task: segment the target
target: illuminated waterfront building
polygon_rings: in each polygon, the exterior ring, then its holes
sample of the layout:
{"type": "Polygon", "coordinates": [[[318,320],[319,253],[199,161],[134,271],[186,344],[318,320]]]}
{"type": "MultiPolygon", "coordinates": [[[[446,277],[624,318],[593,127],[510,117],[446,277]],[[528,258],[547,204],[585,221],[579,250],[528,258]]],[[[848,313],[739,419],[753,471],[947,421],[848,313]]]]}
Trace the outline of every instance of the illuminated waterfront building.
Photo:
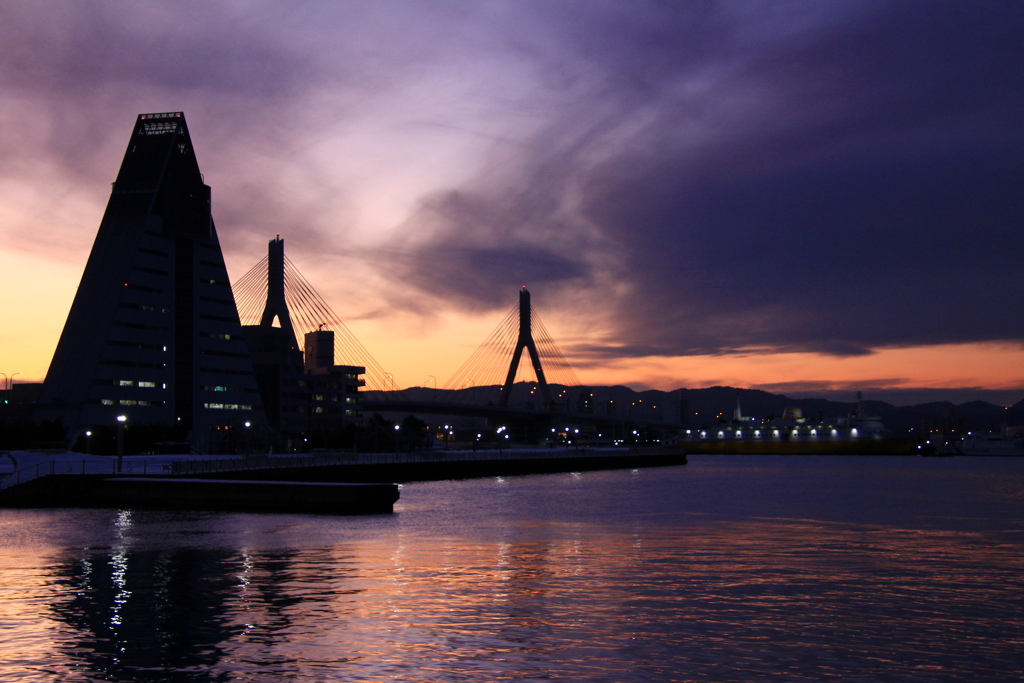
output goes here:
{"type": "Polygon", "coordinates": [[[38,416],[63,418],[71,440],[91,425],[114,425],[118,415],[127,415],[129,424],[179,426],[193,444],[203,449],[213,431],[266,424],[260,397],[211,213],[211,191],[201,175],[183,113],[142,114],[138,117],[74,301],[52,361],[39,399],[38,416]]]}

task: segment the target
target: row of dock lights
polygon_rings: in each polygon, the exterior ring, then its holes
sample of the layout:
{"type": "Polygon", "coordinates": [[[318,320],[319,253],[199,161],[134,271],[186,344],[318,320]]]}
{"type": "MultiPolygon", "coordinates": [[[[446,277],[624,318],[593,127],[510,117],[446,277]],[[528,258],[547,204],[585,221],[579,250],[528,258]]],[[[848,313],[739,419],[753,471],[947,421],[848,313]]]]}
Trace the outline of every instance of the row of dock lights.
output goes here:
{"type": "MultiPolygon", "coordinates": [[[[818,430],[814,428],[805,433],[807,436],[818,437],[818,430]]],[[[738,439],[743,437],[743,431],[736,428],[734,436],[738,439]]],[[[855,437],[859,436],[859,432],[857,428],[852,428],[850,431],[851,436],[855,437]]],[[[798,429],[793,429],[791,433],[791,437],[799,437],[801,434],[798,429]]],[[[752,435],[756,438],[762,437],[762,430],[755,430],[752,435]]],[[[700,430],[698,435],[702,438],[707,438],[708,434],[706,430],[700,430]]],[[[779,437],[781,432],[777,429],[773,429],[771,433],[773,437],[779,437]]],[[[724,438],[727,433],[723,430],[719,430],[717,433],[718,438],[724,438]]],[[[838,430],[832,428],[829,434],[834,437],[838,436],[838,430]]],[[[685,431],[689,437],[693,432],[689,429],[685,431]]]]}

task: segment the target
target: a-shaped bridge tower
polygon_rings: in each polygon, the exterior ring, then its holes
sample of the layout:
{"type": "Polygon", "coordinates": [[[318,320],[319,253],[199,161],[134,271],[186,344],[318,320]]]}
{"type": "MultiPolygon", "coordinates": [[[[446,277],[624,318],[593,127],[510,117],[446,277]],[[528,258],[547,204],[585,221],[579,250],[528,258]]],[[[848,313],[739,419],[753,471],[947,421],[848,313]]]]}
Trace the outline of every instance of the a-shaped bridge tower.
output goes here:
{"type": "Polygon", "coordinates": [[[502,389],[499,406],[507,407],[511,396],[513,383],[521,361],[522,351],[527,349],[533,367],[544,404],[548,408],[552,407],[554,403],[546,380],[538,351],[532,334],[530,293],[524,285],[520,290],[519,313],[519,333],[514,349],[513,356],[502,389]]]}
{"type": "Polygon", "coordinates": [[[544,410],[563,410],[572,406],[581,387],[572,369],[545,328],[531,302],[530,292],[524,286],[519,293],[519,304],[508,312],[502,321],[445,385],[443,389],[463,392],[471,390],[468,395],[471,403],[484,403],[502,408],[514,406],[513,392],[519,390],[516,380],[532,382],[533,377],[524,377],[520,370],[524,349],[537,382],[528,391],[534,396],[521,396],[520,401],[532,410],[535,402],[541,403],[544,410]]]}
{"type": "Polygon", "coordinates": [[[284,333],[292,348],[298,349],[297,338],[295,334],[285,296],[285,267],[284,242],[278,233],[275,239],[269,242],[266,273],[267,281],[267,295],[259,325],[263,327],[274,327],[275,320],[284,333]]]}

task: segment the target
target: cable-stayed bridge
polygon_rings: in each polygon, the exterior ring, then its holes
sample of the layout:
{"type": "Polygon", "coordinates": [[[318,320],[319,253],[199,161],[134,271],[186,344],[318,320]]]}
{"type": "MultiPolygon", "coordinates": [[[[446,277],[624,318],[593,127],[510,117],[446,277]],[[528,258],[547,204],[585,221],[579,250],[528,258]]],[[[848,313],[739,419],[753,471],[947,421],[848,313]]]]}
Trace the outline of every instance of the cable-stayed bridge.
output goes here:
{"type": "MultiPolygon", "coordinates": [[[[637,422],[628,417],[597,414],[589,388],[583,386],[531,303],[530,293],[524,285],[519,292],[519,301],[504,316],[498,325],[445,384],[430,391],[422,389],[397,390],[392,373],[387,372],[354,335],[284,253],[280,235],[267,256],[236,281],[233,288],[242,325],[272,324],[286,329],[295,339],[319,329],[335,332],[334,364],[365,367],[366,391],[362,392],[364,411],[484,417],[492,421],[528,423],[545,427],[555,422],[602,425],[623,429],[626,423],[637,422]]],[[[680,423],[644,421],[646,425],[662,429],[677,429],[680,423]]]]}

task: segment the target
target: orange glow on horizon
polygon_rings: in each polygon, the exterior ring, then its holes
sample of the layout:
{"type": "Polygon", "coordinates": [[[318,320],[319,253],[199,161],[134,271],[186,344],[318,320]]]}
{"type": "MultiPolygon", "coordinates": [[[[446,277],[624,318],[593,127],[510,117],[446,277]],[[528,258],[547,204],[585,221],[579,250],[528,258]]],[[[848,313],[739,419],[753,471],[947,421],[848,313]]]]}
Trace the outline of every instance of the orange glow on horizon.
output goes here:
{"type": "MultiPolygon", "coordinates": [[[[1024,348],[1013,344],[977,343],[969,344],[883,349],[866,356],[834,357],[810,353],[624,358],[576,364],[574,373],[584,385],[621,385],[668,390],[718,385],[742,387],[813,384],[818,388],[844,389],[861,386],[880,388],[953,388],[1014,389],[1024,387],[1024,348]]],[[[18,372],[18,383],[43,381],[80,279],[81,269],[37,255],[0,250],[0,285],[6,293],[0,313],[0,371],[8,376],[18,372]]],[[[397,387],[427,386],[433,376],[437,387],[443,385],[492,330],[497,316],[447,313],[428,323],[413,316],[396,315],[346,322],[353,333],[387,371],[393,374],[397,387]]],[[[566,339],[560,333],[552,329],[556,342],[566,339]]],[[[784,388],[769,389],[784,394],[784,388]]]]}

